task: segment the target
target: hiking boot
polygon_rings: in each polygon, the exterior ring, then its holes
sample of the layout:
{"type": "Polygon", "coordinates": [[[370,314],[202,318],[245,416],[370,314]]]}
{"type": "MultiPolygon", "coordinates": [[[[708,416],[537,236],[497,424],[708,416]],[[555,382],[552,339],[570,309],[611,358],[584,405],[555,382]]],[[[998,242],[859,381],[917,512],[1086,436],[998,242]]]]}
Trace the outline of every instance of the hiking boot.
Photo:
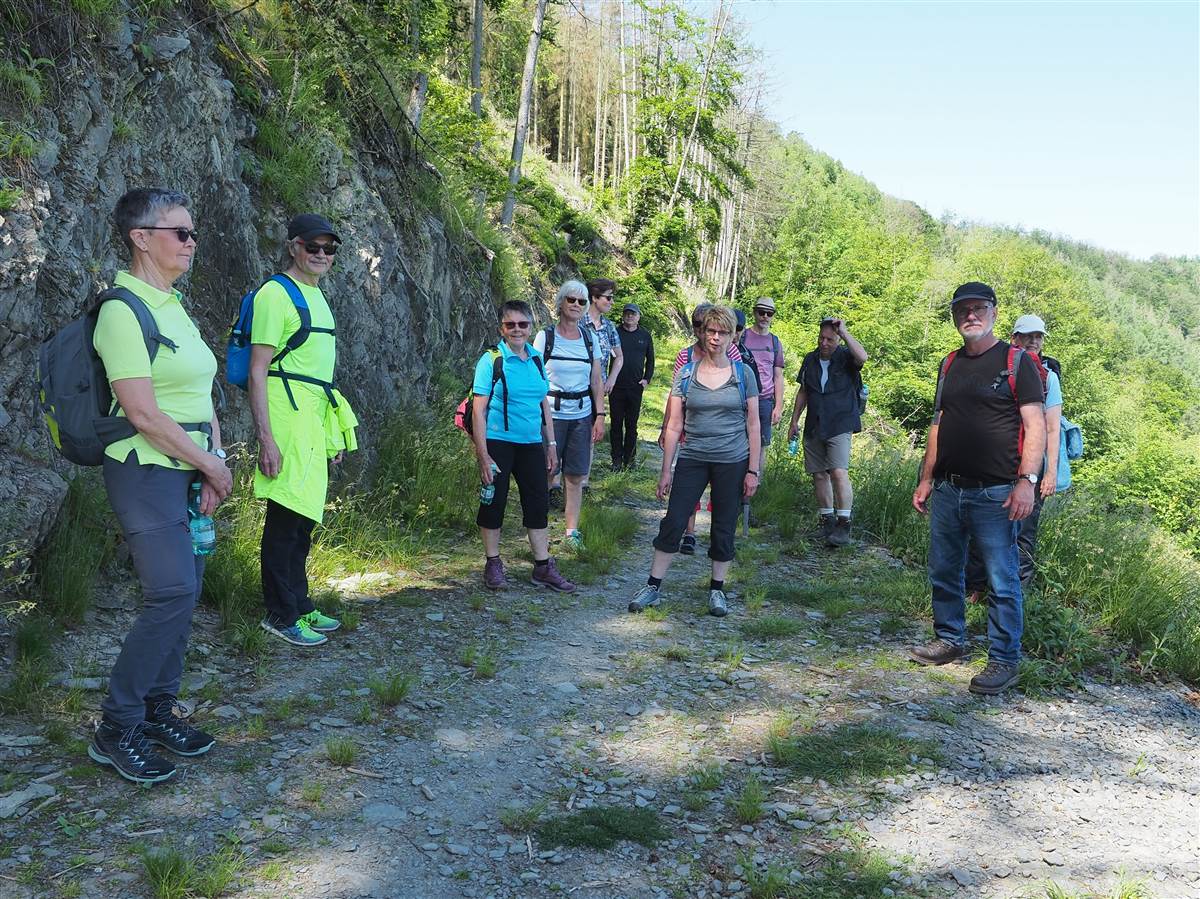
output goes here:
{"type": "Polygon", "coordinates": [[[486,588],[493,590],[499,590],[507,588],[507,582],[504,567],[500,557],[486,559],[483,574],[483,580],[486,588]]]}
{"type": "Polygon", "coordinates": [[[727,600],[726,595],[723,590],[712,589],[710,592],[708,603],[708,614],[717,617],[724,617],[728,614],[727,600]]]}
{"type": "Polygon", "coordinates": [[[549,508],[561,511],[564,507],[564,500],[562,488],[559,486],[554,486],[549,489],[549,497],[548,495],[549,508]]]}
{"type": "Polygon", "coordinates": [[[320,633],[328,633],[338,630],[342,623],[337,619],[325,615],[318,610],[315,609],[300,618],[300,620],[305,622],[310,630],[320,633]]]}
{"type": "Polygon", "coordinates": [[[584,551],[584,544],[581,532],[577,529],[566,532],[563,542],[566,547],[577,553],[584,551]]]}
{"type": "Polygon", "coordinates": [[[835,547],[845,546],[851,543],[851,520],[847,517],[837,516],[830,532],[826,539],[828,544],[835,547]]]}
{"type": "Polygon", "coordinates": [[[148,741],[159,745],[178,755],[189,757],[199,756],[210,750],[215,743],[215,739],[210,735],[186,722],[187,712],[173,695],[146,698],[146,721],[142,733],[148,741]]]}
{"type": "Polygon", "coordinates": [[[687,555],[695,555],[697,546],[696,536],[686,532],[682,539],[679,550],[680,554],[687,555]]]}
{"type": "Polygon", "coordinates": [[[940,638],[936,638],[930,642],[921,646],[913,647],[910,651],[911,658],[923,665],[936,666],[946,664],[962,657],[965,653],[965,647],[958,646],[940,638]]]}
{"type": "Polygon", "coordinates": [[[987,695],[996,695],[1004,692],[1016,684],[1018,680],[1018,666],[990,660],[982,671],[970,680],[969,689],[972,693],[987,695]]]}
{"type": "Polygon", "coordinates": [[[175,766],[154,752],[144,732],[147,722],[143,721],[123,730],[119,726],[102,719],[97,726],[91,743],[88,747],[88,754],[95,762],[113,767],[124,779],[141,784],[151,784],[164,781],[174,776],[176,772],[175,766]]]}
{"type": "Polygon", "coordinates": [[[627,610],[632,613],[638,613],[647,608],[658,606],[661,601],[661,593],[659,588],[647,584],[640,588],[628,605],[627,610]]]}
{"type": "Polygon", "coordinates": [[[267,619],[263,619],[260,624],[263,629],[294,645],[307,647],[321,645],[328,641],[327,637],[311,629],[302,619],[298,619],[296,623],[289,627],[284,627],[267,619]]]}
{"type": "Polygon", "coordinates": [[[819,525],[820,539],[828,543],[833,532],[836,522],[836,516],[832,514],[819,515],[819,525]]]}
{"type": "Polygon", "coordinates": [[[532,575],[532,583],[560,592],[569,593],[575,592],[577,586],[565,578],[558,570],[555,559],[551,557],[545,566],[535,566],[532,575]]]}

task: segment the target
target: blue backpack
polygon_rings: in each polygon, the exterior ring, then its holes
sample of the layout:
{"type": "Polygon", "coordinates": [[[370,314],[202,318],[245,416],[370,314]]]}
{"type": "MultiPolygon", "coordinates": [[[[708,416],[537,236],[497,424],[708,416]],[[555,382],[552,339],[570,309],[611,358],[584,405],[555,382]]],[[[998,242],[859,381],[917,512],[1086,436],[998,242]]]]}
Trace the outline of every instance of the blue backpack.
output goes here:
{"type": "MultiPolygon", "coordinates": [[[[250,368],[254,297],[261,288],[272,282],[278,283],[284,288],[296,309],[301,321],[300,327],[287,341],[285,345],[271,360],[271,366],[275,365],[289,353],[302,345],[312,333],[335,334],[335,329],[313,327],[307,302],[297,284],[285,274],[276,274],[257,288],[250,291],[241,299],[238,314],[231,327],[226,350],[226,379],[232,384],[244,390],[248,389],[248,377],[250,368]]],[[[325,387],[328,393],[331,386],[299,374],[286,373],[285,384],[287,379],[306,381],[325,387]]]]}

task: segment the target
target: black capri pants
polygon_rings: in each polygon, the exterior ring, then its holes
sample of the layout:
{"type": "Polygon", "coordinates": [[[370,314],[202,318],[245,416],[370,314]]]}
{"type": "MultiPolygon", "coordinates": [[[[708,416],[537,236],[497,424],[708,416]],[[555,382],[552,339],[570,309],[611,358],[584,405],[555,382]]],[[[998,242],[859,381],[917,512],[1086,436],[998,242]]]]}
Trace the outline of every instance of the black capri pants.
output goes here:
{"type": "Polygon", "coordinates": [[[712,515],[709,558],[717,562],[725,562],[734,560],[734,537],[742,500],[744,479],[749,467],[748,457],[735,463],[713,462],[680,456],[676,462],[667,511],[661,523],[658,535],[653,542],[654,548],[662,552],[677,553],[688,521],[706,487],[711,486],[712,515]]]}
{"type": "Polygon", "coordinates": [[[487,439],[488,453],[499,469],[494,478],[496,490],[492,503],[488,505],[480,504],[476,521],[478,526],[487,529],[500,529],[503,522],[509,493],[510,475],[516,478],[522,509],[522,523],[525,528],[533,530],[548,528],[548,491],[545,446],[541,443],[523,444],[487,439]]]}

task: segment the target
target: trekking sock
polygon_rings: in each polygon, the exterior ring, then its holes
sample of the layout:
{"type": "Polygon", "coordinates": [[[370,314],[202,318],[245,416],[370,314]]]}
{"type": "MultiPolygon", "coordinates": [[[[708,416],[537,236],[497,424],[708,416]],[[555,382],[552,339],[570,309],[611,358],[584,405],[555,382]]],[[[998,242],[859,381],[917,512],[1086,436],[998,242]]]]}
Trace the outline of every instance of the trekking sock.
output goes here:
{"type": "Polygon", "coordinates": [[[549,558],[541,560],[534,560],[534,566],[535,570],[539,569],[544,568],[549,565],[549,558]]]}
{"type": "Polygon", "coordinates": [[[724,591],[724,581],[722,580],[710,579],[710,591],[713,590],[724,591]]]}
{"type": "Polygon", "coordinates": [[[821,516],[831,515],[830,516],[834,515],[835,511],[832,507],[828,508],[818,508],[818,514],[821,516]]]}
{"type": "Polygon", "coordinates": [[[836,515],[840,518],[844,518],[849,519],[851,516],[851,509],[836,509],[836,515]]]}
{"type": "Polygon", "coordinates": [[[656,589],[660,588],[663,580],[661,577],[648,576],[647,585],[656,589]]]}

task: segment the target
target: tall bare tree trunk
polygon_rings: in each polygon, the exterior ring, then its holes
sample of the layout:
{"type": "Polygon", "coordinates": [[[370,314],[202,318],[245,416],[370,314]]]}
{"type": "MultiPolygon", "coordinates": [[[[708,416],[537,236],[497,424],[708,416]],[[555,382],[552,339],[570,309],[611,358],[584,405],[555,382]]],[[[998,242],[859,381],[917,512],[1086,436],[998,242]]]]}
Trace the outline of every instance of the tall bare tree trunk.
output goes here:
{"type": "Polygon", "coordinates": [[[620,19],[619,24],[620,82],[622,113],[623,174],[627,174],[631,160],[629,105],[627,77],[626,44],[626,26],[624,12],[624,2],[620,6],[620,19]]]}
{"type": "Polygon", "coordinates": [[[472,92],[471,101],[471,108],[474,115],[482,118],[482,88],[481,65],[483,46],[483,34],[484,0],[474,0],[474,8],[472,28],[471,87],[472,92]]]}
{"type": "Polygon", "coordinates": [[[565,132],[566,91],[567,77],[560,73],[559,84],[558,132],[557,161],[561,167],[564,160],[564,146],[566,137],[565,132]]]}
{"type": "Polygon", "coordinates": [[[728,17],[728,13],[722,0],[717,15],[717,19],[703,69],[700,91],[688,138],[683,146],[683,152],[679,161],[675,183],[667,205],[667,215],[671,214],[677,198],[680,182],[694,143],[700,115],[705,103],[712,61],[714,55],[728,17]]]}
{"type": "Polygon", "coordinates": [[[522,79],[522,84],[513,144],[509,177],[509,186],[502,211],[500,224],[503,229],[511,228],[516,200],[516,190],[521,174],[521,162],[524,150],[524,145],[529,124],[531,102],[536,72],[536,66],[547,0],[536,0],[534,17],[528,44],[522,79]]]}
{"type": "Polygon", "coordinates": [[[594,105],[592,186],[597,186],[601,176],[603,150],[602,119],[602,108],[604,89],[603,79],[605,54],[603,45],[604,39],[604,1],[600,0],[599,7],[598,39],[591,44],[596,56],[596,71],[594,84],[595,100],[594,105]]]}

